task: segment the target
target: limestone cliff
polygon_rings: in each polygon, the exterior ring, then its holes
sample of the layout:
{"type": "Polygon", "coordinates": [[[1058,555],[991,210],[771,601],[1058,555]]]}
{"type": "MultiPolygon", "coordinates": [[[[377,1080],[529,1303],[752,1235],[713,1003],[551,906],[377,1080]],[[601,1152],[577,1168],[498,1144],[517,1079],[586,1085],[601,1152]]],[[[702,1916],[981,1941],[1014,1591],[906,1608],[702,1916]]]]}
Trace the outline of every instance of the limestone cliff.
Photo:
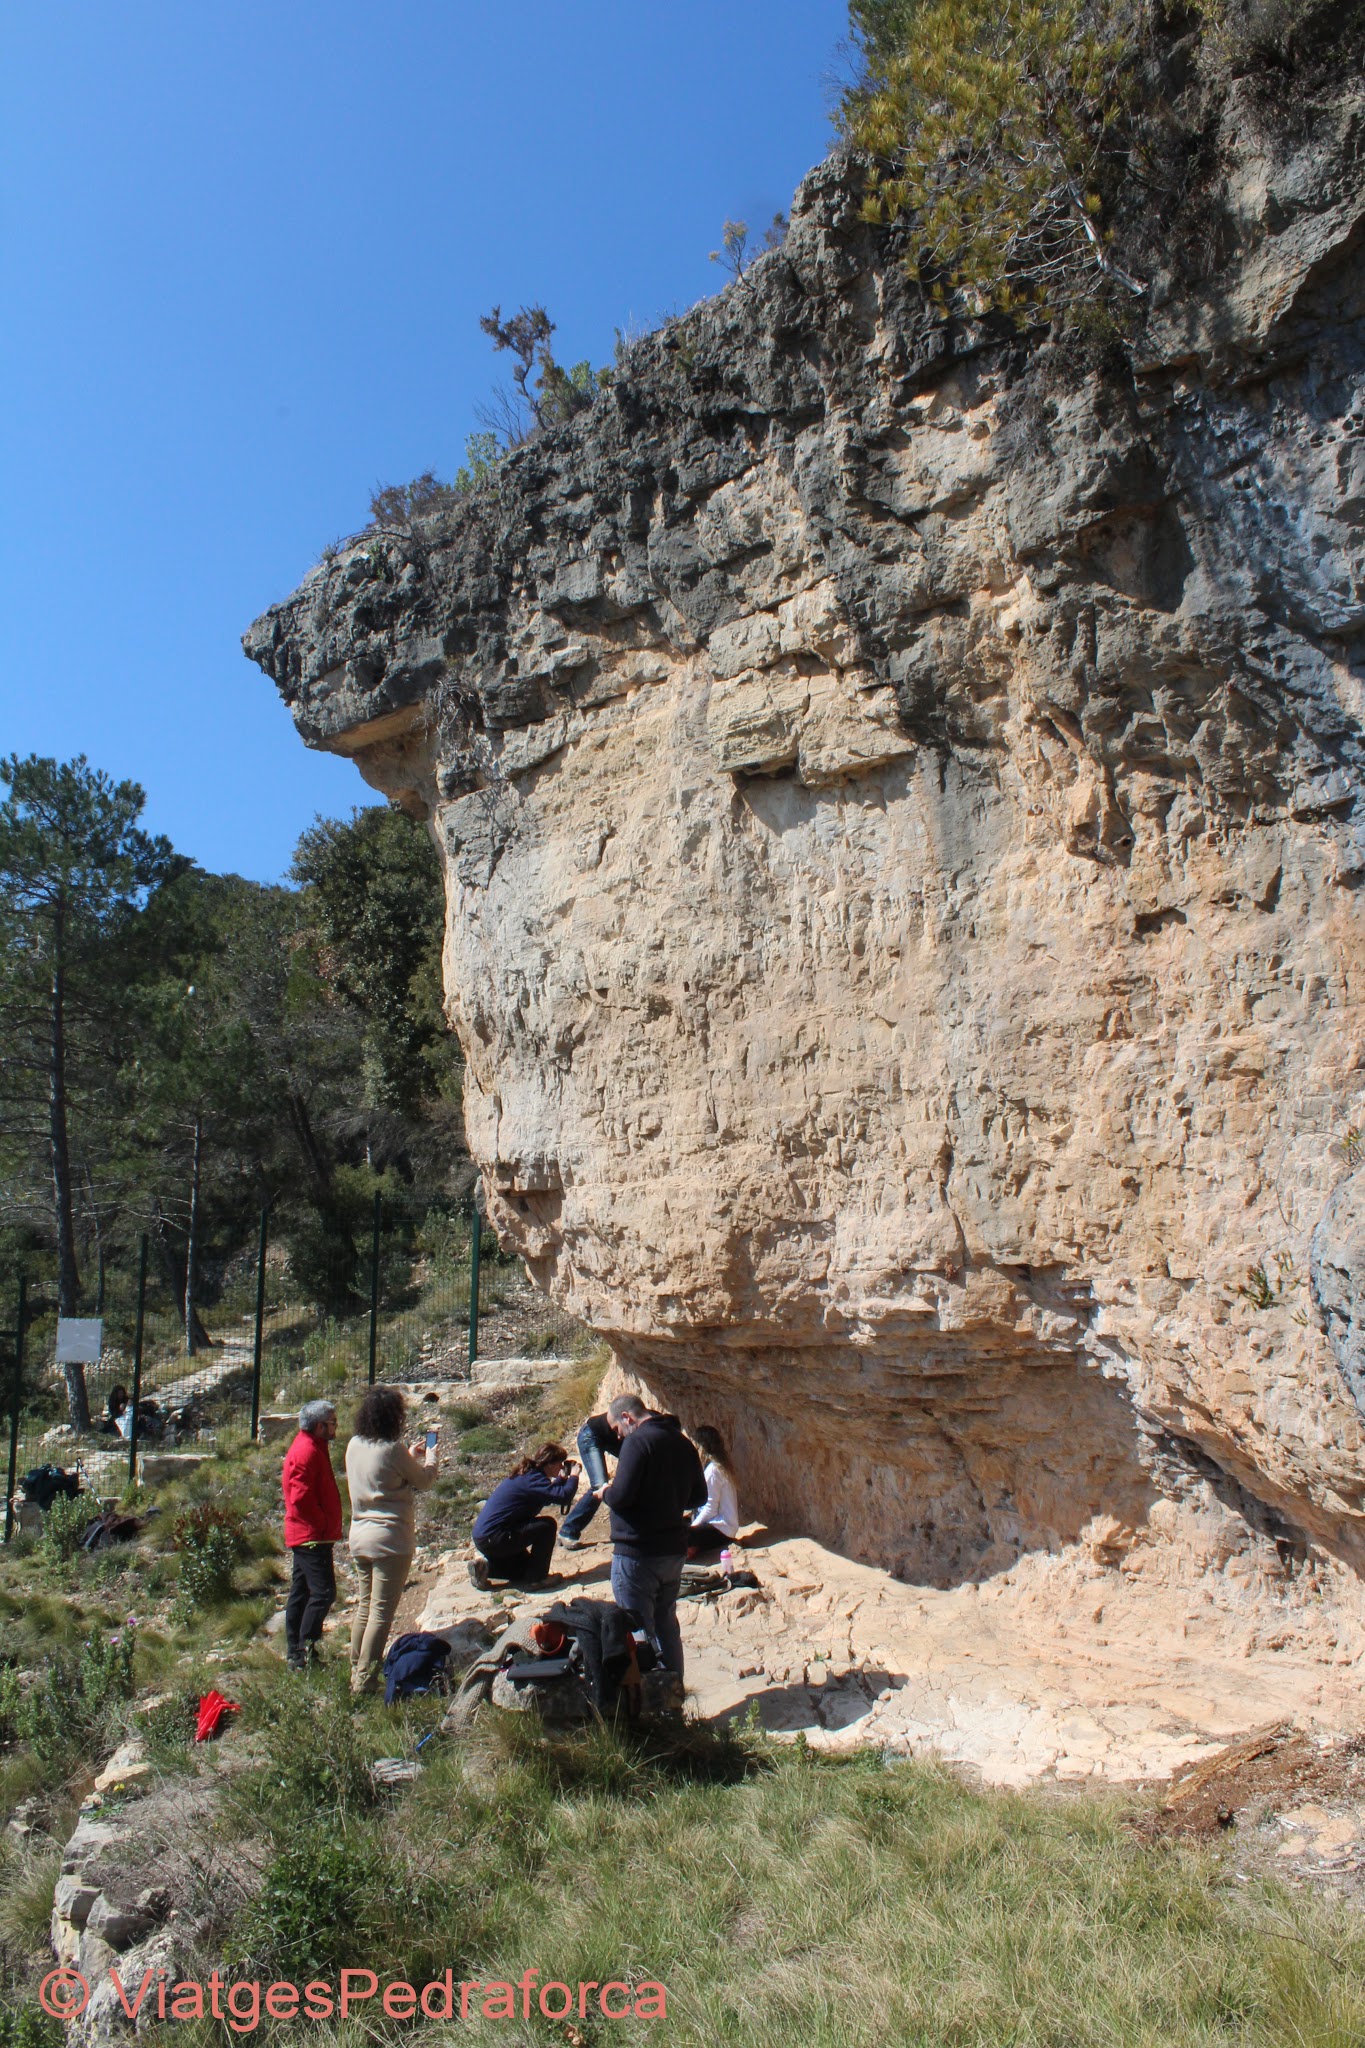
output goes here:
{"type": "Polygon", "coordinates": [[[447,873],[446,992],[468,1062],[467,1127],[499,1234],[520,1247],[536,1280],[608,1338],[622,1363],[684,1412],[730,1431],[750,1506],[915,1577],[945,1585],[1082,1538],[1099,1558],[1190,1553],[1250,1575],[1299,1572],[1310,1555],[1365,1564],[1361,1165],[1365,701],[1365,89],[1358,69],[1326,67],[1272,93],[1250,76],[1221,90],[1200,147],[1205,256],[1156,277],[1137,336],[1104,351],[944,319],[906,278],[896,237],[859,224],[856,167],[834,157],[802,186],[786,243],[729,290],[637,345],[591,413],[516,452],[452,514],[346,546],[245,636],[311,744],[353,755],[366,778],[431,820],[447,873]]]}

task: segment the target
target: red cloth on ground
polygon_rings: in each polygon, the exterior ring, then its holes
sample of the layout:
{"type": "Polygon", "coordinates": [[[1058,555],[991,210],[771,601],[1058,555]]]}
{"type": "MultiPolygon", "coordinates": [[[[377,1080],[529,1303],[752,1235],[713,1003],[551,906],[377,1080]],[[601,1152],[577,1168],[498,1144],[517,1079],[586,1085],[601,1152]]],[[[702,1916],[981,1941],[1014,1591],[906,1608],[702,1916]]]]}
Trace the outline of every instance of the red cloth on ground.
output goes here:
{"type": "Polygon", "coordinates": [[[228,1700],[215,1689],[200,1698],[196,1727],[195,1740],[200,1742],[210,1739],[218,1732],[226,1714],[240,1712],[240,1706],[228,1700]]]}
{"type": "Polygon", "coordinates": [[[285,1506],[284,1539],[287,1547],[316,1542],[333,1543],[342,1540],[343,1517],[339,1492],[327,1443],[300,1429],[286,1453],[282,1470],[282,1486],[285,1506]]]}

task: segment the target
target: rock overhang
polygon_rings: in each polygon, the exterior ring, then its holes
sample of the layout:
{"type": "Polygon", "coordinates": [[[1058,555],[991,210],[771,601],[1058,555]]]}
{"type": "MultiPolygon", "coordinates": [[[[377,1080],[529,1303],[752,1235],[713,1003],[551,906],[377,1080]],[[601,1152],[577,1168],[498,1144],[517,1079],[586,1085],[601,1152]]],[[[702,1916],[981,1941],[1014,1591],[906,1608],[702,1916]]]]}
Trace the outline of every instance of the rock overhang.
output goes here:
{"type": "Polygon", "coordinates": [[[1354,1163],[1336,1142],[1359,1100],[1360,660],[1354,591],[1365,586],[1356,473],[1365,425],[1356,198],[1325,173],[1350,124],[1337,106],[1319,141],[1324,201],[1242,251],[1196,306],[1162,307],[1128,366],[1094,365],[931,313],[885,242],[859,223],[846,161],[823,165],[802,188],[787,245],[726,294],[640,344],[590,415],[514,454],[451,515],[359,538],[246,635],[310,744],[333,746],[432,825],[447,871],[446,995],[468,1059],[468,1129],[498,1228],[643,1378],[726,1419],[765,1498],[794,1460],[810,1473],[810,1513],[874,1554],[969,1557],[1062,1541],[1098,1483],[1140,1521],[1157,1495],[1218,1483],[1344,1555],[1358,1554],[1361,1493],[1354,1337],[1319,1329],[1315,1295],[1256,1314],[1239,1291],[1250,1265],[1310,1242],[1325,1209],[1350,1217],[1354,1163]],[[842,1412],[845,1470],[826,1453],[842,1412]]]}

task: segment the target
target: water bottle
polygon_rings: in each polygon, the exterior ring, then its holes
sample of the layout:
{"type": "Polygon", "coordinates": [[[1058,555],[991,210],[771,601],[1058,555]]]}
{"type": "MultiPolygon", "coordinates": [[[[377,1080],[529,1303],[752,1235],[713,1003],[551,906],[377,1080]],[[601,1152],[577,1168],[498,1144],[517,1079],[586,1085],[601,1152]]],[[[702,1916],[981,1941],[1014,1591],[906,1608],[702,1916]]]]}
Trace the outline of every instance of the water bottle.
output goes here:
{"type": "Polygon", "coordinates": [[[731,1574],[733,1569],[733,1557],[732,1550],[727,1546],[722,1550],[719,1561],[719,1568],[722,1574],[728,1578],[731,1574]]]}

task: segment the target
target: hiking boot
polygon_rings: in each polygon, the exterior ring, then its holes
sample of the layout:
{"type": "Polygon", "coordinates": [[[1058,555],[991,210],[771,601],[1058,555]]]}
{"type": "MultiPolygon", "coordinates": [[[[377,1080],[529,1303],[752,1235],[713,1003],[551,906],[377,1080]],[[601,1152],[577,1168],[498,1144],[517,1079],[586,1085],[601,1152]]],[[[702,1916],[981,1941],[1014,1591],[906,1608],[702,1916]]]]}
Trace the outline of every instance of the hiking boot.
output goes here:
{"type": "Polygon", "coordinates": [[[573,1552],[580,1551],[585,1547],[581,1539],[561,1535],[558,1539],[558,1547],[564,1551],[573,1552]]]}
{"type": "Polygon", "coordinates": [[[470,1581],[475,1588],[484,1591],[488,1590],[490,1582],[487,1562],[480,1557],[468,1563],[467,1570],[470,1581]]]}

